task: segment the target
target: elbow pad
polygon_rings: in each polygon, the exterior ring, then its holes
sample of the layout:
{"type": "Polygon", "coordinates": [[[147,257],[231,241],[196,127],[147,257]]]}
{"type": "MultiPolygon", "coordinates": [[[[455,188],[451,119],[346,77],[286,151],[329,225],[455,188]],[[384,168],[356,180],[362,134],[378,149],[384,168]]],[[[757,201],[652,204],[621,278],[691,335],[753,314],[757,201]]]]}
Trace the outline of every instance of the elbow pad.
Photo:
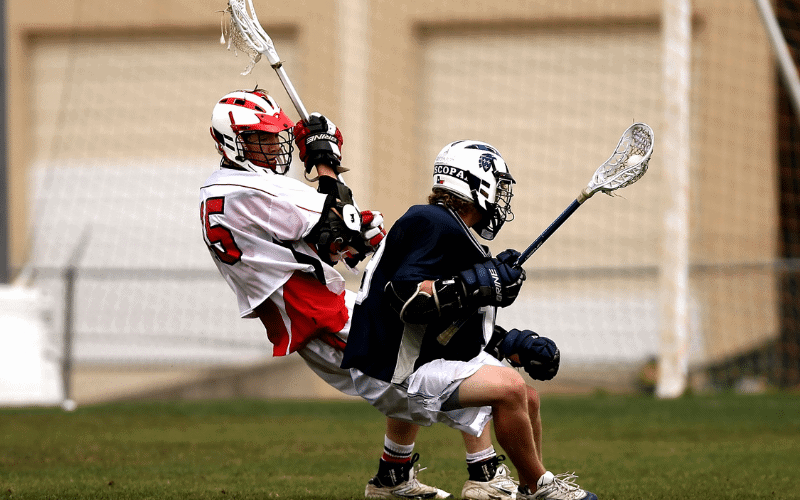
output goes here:
{"type": "Polygon", "coordinates": [[[353,206],[342,202],[329,193],[326,199],[320,219],[305,238],[306,242],[317,247],[320,259],[333,266],[331,254],[336,254],[342,249],[349,245],[360,233],[356,228],[360,228],[360,216],[353,206]]]}
{"type": "Polygon", "coordinates": [[[318,187],[317,191],[320,193],[333,196],[344,204],[353,204],[353,198],[351,189],[345,184],[334,178],[326,176],[321,176],[318,181],[318,187]]]}
{"type": "Polygon", "coordinates": [[[432,288],[432,295],[421,290],[421,283],[414,284],[408,283],[398,283],[388,282],[385,288],[386,296],[390,305],[403,322],[413,324],[426,324],[444,317],[454,317],[464,305],[466,294],[463,284],[459,278],[447,278],[434,281],[432,288]]]}

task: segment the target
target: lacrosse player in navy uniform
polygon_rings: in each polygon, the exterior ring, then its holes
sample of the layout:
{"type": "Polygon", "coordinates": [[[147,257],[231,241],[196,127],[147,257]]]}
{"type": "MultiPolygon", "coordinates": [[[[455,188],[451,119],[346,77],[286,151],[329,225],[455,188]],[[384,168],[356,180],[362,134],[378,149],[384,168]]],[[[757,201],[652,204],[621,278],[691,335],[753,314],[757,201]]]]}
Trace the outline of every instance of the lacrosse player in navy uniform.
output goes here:
{"type": "Polygon", "coordinates": [[[368,265],[356,303],[342,367],[353,368],[358,393],[385,414],[424,425],[441,422],[462,431],[467,449],[469,477],[461,496],[472,498],[510,498],[560,500],[596,500],[596,496],[575,485],[573,475],[554,475],[543,466],[541,451],[541,425],[538,393],[525,383],[521,374],[501,362],[506,359],[514,366],[523,367],[533,379],[549,380],[556,374],[561,357],[555,343],[528,330],[505,330],[495,325],[495,308],[510,306],[517,297],[526,273],[514,264],[520,253],[509,249],[494,257],[476,240],[470,227],[485,240],[492,240],[506,221],[513,219],[510,203],[514,181],[503,158],[494,147],[480,141],[457,141],[446,146],[436,158],[429,204],[411,207],[393,226],[368,265]],[[478,446],[492,446],[484,427],[493,418],[496,437],[520,475],[518,490],[507,494],[485,487],[499,474],[508,472],[491,448],[484,450],[484,460],[471,463],[468,458],[482,455],[478,446]]]}
{"type": "MultiPolygon", "coordinates": [[[[350,370],[340,368],[355,294],[344,289],[344,279],[333,266],[342,259],[354,266],[374,249],[385,234],[380,213],[355,211],[350,191],[340,180],[342,135],[333,123],[316,113],[295,126],[270,95],[259,89],[230,92],[217,101],[212,113],[211,134],[222,157],[220,168],[208,178],[201,189],[200,206],[204,240],[219,271],[236,295],[242,317],[259,319],[264,325],[275,356],[286,356],[296,351],[314,372],[330,385],[347,394],[357,395],[350,370]],[[318,190],[285,175],[289,169],[295,143],[308,175],[315,169],[319,177],[318,190]]],[[[418,454],[413,454],[414,440],[420,426],[388,417],[382,459],[395,481],[372,489],[369,496],[389,498],[453,498],[449,493],[421,483],[416,479],[418,454]]]]}

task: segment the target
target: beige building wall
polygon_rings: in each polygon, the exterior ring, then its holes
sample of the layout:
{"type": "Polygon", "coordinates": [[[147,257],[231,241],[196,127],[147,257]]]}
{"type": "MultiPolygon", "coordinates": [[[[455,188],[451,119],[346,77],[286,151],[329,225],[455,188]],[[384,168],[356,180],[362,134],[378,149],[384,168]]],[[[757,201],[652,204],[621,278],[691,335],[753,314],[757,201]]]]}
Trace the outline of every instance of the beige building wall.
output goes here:
{"type": "MultiPolygon", "coordinates": [[[[46,151],[53,138],[47,138],[40,145],[41,135],[58,129],[61,135],[69,136],[70,131],[59,130],[66,118],[69,126],[79,127],[88,118],[88,132],[96,131],[98,116],[83,107],[96,91],[96,102],[104,102],[114,91],[110,85],[122,85],[120,115],[129,107],[136,109],[136,100],[159,99],[159,95],[146,95],[141,86],[154,90],[168,83],[175,89],[185,87],[189,90],[181,95],[193,105],[204,106],[204,116],[210,116],[209,97],[258,82],[259,78],[237,78],[246,65],[244,55],[235,58],[217,45],[207,44],[220,38],[220,24],[225,2],[201,1],[154,2],[148,1],[112,2],[89,0],[50,1],[34,5],[21,1],[8,2],[9,102],[9,140],[11,232],[11,267],[18,269],[25,264],[31,244],[28,226],[30,168],[37,157],[51,154],[79,159],[102,154],[102,147],[107,146],[107,154],[158,158],[167,155],[183,155],[190,151],[209,150],[206,132],[193,135],[193,142],[151,147],[159,142],[134,131],[158,129],[145,121],[155,119],[147,116],[115,116],[107,109],[102,112],[115,121],[133,119],[129,137],[120,131],[118,140],[106,145],[93,145],[93,150],[75,151],[66,143],[46,151]],[[178,64],[181,59],[201,58],[197,63],[219,66],[219,81],[158,81],[159,74],[142,75],[141,80],[118,82],[114,80],[126,60],[138,61],[149,52],[151,61],[178,64]],[[94,88],[66,94],[79,97],[74,104],[58,102],[71,75],[58,74],[67,56],[86,63],[76,70],[95,72],[94,88]],[[85,112],[85,116],[58,116],[58,104],[73,112],[85,112]],[[35,123],[32,108],[42,110],[48,123],[35,123]],[[49,92],[41,97],[34,91],[37,84],[49,92]],[[114,61],[114,65],[104,69],[96,61],[114,61]],[[189,92],[202,86],[206,95],[189,92]]],[[[290,42],[289,54],[293,49],[304,55],[291,62],[291,76],[298,81],[329,81],[337,66],[337,36],[329,20],[334,18],[335,2],[318,1],[307,4],[318,15],[312,16],[286,5],[278,6],[262,17],[278,40],[290,42]]],[[[338,95],[334,83],[315,87],[309,105],[336,104],[338,95]]],[[[190,116],[167,116],[181,129],[194,124],[179,121],[190,116]]],[[[312,93],[300,87],[301,95],[312,93]]],[[[175,108],[179,115],[182,107],[176,103],[175,108]]],[[[339,115],[334,109],[328,114],[339,115]]]]}
{"type": "MultiPolygon", "coordinates": [[[[598,165],[607,158],[625,126],[643,120],[657,129],[663,119],[660,94],[661,42],[659,27],[661,3],[641,0],[564,2],[468,0],[407,1],[365,0],[273,2],[255,0],[261,22],[273,37],[308,111],[320,110],[342,126],[345,136],[344,154],[355,162],[347,177],[361,206],[378,206],[390,224],[412,203],[422,202],[428,186],[431,162],[441,145],[468,135],[494,143],[505,154],[519,183],[515,204],[518,218],[491,247],[525,247],[572,200],[598,165]],[[587,106],[601,93],[623,85],[630,98],[587,113],[587,106]],[[581,55],[580,73],[547,73],[548,61],[561,59],[581,55]],[[519,82],[530,82],[531,94],[518,94],[519,82]],[[559,99],[549,99],[548,89],[559,90],[559,99]],[[591,66],[594,59],[620,63],[591,66]],[[463,106],[464,94],[473,105],[463,106]]],[[[259,63],[250,79],[237,74],[247,63],[209,42],[218,40],[223,1],[189,0],[108,2],[99,0],[9,0],[8,8],[9,95],[8,123],[12,267],[22,268],[30,251],[30,174],[36,160],[80,160],[100,154],[157,161],[175,155],[212,163],[216,158],[206,135],[206,119],[215,95],[256,82],[274,92],[285,107],[291,106],[266,62],[259,63]],[[177,99],[174,113],[159,117],[92,107],[92,101],[114,102],[115,97],[126,101],[126,109],[146,109],[149,99],[177,99]],[[210,65],[220,70],[206,81],[167,81],[154,60],[167,65],[210,65]],[[99,74],[93,86],[67,92],[64,61],[71,57],[86,64],[77,70],[99,74]],[[151,60],[141,79],[113,80],[128,64],[151,60]],[[81,148],[78,137],[89,131],[108,141],[93,152],[81,148]],[[164,124],[173,124],[175,136],[162,134],[164,124]],[[108,129],[114,120],[125,120],[126,127],[108,129]],[[109,66],[104,78],[100,61],[109,66]],[[69,113],[86,113],[76,120],[69,113]]],[[[707,360],[736,352],[777,334],[775,277],[756,265],[776,258],[777,193],[775,183],[775,78],[768,42],[751,1],[699,0],[693,2],[694,19],[692,125],[691,258],[698,266],[692,273],[692,291],[707,360]]],[[[659,171],[670,168],[668,152],[657,149],[648,176],[624,193],[626,203],[597,198],[536,255],[535,270],[641,268],[633,284],[544,273],[531,296],[657,296],[663,178],[659,171]]]]}
{"type": "MultiPolygon", "coordinates": [[[[659,3],[642,1],[498,2],[474,1],[402,2],[372,1],[361,7],[369,26],[357,36],[369,46],[362,63],[367,69],[366,116],[370,123],[369,140],[361,143],[372,163],[369,189],[361,197],[379,192],[390,220],[400,215],[408,203],[406,187],[424,191],[429,163],[455,123],[469,123],[469,133],[500,137],[511,128],[507,124],[468,122],[472,109],[454,109],[433,92],[451,90],[436,86],[436,71],[446,71],[445,79],[466,76],[480,64],[484,72],[508,71],[492,52],[466,54],[457,48],[461,38],[486,44],[496,51],[550,50],[549,44],[565,53],[585,42],[601,53],[625,47],[625,33],[649,32],[640,54],[650,54],[647,79],[638,81],[638,98],[649,102],[659,97],[659,3]],[[454,59],[444,67],[434,59],[448,56],[450,50],[454,59]],[[621,39],[591,36],[615,31],[621,39]],[[559,34],[570,34],[560,43],[559,34]]],[[[46,1],[33,5],[17,0],[8,2],[9,100],[11,190],[12,222],[12,257],[15,268],[24,264],[26,249],[26,172],[33,159],[44,151],[35,141],[35,129],[61,126],[53,116],[48,124],[32,124],[31,105],[53,109],[59,96],[58,67],[33,75],[37,47],[54,45],[63,51],[118,51],[118,60],[141,58],[148,50],[148,41],[168,42],[152,53],[154,59],[179,60],[179,56],[161,54],[170,39],[179,40],[173,51],[220,67],[220,82],[174,82],[192,89],[203,85],[216,91],[241,81],[229,75],[245,62],[223,51],[193,50],[192,42],[218,38],[222,1],[108,2],[98,0],[46,1]],[[32,76],[48,79],[48,95],[32,96],[32,76]]],[[[694,115],[696,119],[696,166],[695,223],[703,228],[693,253],[712,260],[728,253],[722,241],[743,236],[757,244],[742,249],[742,258],[752,259],[774,254],[760,245],[770,234],[770,224],[733,228],[715,223],[721,211],[699,209],[706,200],[747,187],[774,213],[774,186],[763,182],[774,160],[764,157],[762,148],[750,147],[756,138],[762,143],[773,141],[773,76],[768,43],[753,7],[732,10],[723,0],[694,1],[696,49],[694,115]],[[734,170],[727,185],[703,182],[703,171],[721,165],[734,170]],[[751,49],[737,58],[737,46],[745,36],[751,49]]],[[[342,109],[342,82],[355,85],[341,69],[343,44],[353,34],[339,32],[338,15],[349,16],[348,6],[358,2],[319,1],[306,2],[302,9],[282,3],[272,4],[259,18],[278,41],[287,68],[309,109],[320,109],[341,122],[349,114],[342,109]]],[[[534,163],[539,170],[562,160],[580,181],[584,162],[590,170],[602,154],[592,157],[537,156],[536,142],[554,122],[539,122],[535,116],[560,116],[567,122],[580,120],[580,101],[561,103],[515,97],[503,104],[510,120],[517,120],[512,133],[526,133],[530,139],[507,138],[506,142],[524,146],[509,153],[518,166],[534,163]]],[[[624,115],[625,108],[647,110],[646,116],[625,117],[654,123],[660,110],[634,102],[610,110],[624,115]]],[[[491,106],[498,102],[489,83],[475,99],[491,106]]],[[[270,88],[279,84],[264,63],[255,70],[270,88]]],[[[591,137],[599,152],[619,134],[611,129],[606,136],[591,137]]],[[[129,143],[131,155],[162,154],[164,150],[140,147],[129,143]]],[[[175,147],[200,151],[206,137],[197,137],[196,142],[175,147]]],[[[518,67],[513,78],[534,80],[535,76],[518,67]]],[[[549,218],[544,213],[531,223],[538,227],[549,218]]],[[[584,90],[577,83],[574,90],[577,99],[584,90]]],[[[587,138],[562,138],[564,144],[587,138]]],[[[541,170],[533,173],[530,178],[542,178],[541,170]]],[[[598,68],[614,75],[616,68],[598,68]]],[[[142,97],[128,93],[125,99],[142,97]]]]}

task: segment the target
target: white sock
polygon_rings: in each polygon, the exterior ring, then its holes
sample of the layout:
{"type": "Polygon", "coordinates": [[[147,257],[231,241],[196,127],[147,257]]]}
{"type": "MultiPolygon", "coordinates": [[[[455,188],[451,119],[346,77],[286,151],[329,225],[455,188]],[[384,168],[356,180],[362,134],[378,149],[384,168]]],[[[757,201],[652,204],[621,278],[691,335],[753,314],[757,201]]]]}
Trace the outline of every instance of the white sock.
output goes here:
{"type": "Polygon", "coordinates": [[[491,458],[497,455],[493,446],[491,446],[484,450],[474,453],[466,453],[466,460],[467,464],[477,463],[491,458]]]}
{"type": "Polygon", "coordinates": [[[405,461],[411,458],[414,447],[414,443],[407,445],[403,445],[395,443],[387,436],[384,437],[384,452],[383,459],[387,461],[396,462],[405,461]]]}

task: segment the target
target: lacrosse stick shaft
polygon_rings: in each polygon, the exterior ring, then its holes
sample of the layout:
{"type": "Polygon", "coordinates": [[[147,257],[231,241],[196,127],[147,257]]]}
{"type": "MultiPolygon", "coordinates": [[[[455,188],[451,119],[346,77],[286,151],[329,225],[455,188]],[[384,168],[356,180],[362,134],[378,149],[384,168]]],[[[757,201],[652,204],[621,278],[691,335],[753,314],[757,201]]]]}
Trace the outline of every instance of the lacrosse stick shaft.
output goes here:
{"type": "MultiPolygon", "coordinates": [[[[271,40],[267,34],[261,29],[259,24],[260,31],[265,39],[269,41],[270,51],[265,52],[270,60],[275,59],[275,63],[271,64],[300,117],[304,121],[308,122],[309,114],[298,94],[283,66],[283,62],[279,60],[271,40]]],[[[342,184],[346,184],[341,174],[337,174],[337,178],[342,184]]],[[[357,209],[358,207],[354,200],[350,200],[357,209]]]]}
{"type": "MultiPolygon", "coordinates": [[[[279,78],[300,117],[304,121],[308,122],[309,115],[298,94],[290,80],[286,72],[282,66],[282,61],[277,63],[272,65],[272,66],[279,78]]],[[[337,174],[337,178],[342,184],[346,184],[341,174],[337,174]]],[[[351,200],[354,206],[358,207],[353,199],[351,200]]]]}
{"type": "Polygon", "coordinates": [[[302,120],[307,121],[309,116],[309,115],[300,98],[283,67],[281,62],[272,66],[278,76],[294,106],[302,120]]]}
{"type": "MultiPolygon", "coordinates": [[[[308,122],[309,115],[299,96],[299,95],[291,82],[286,72],[282,66],[282,61],[272,65],[272,66],[280,80],[300,117],[304,121],[308,122]]],[[[342,184],[346,185],[346,184],[341,174],[337,174],[337,178],[342,184]]],[[[357,209],[358,207],[354,200],[350,200],[357,209]]]]}
{"type": "MultiPolygon", "coordinates": [[[[545,230],[540,236],[536,238],[532,244],[527,247],[525,251],[521,253],[514,264],[515,267],[519,267],[553,234],[557,231],[560,227],[581,205],[587,198],[582,194],[579,198],[574,200],[545,230]]],[[[442,345],[446,345],[452,337],[473,315],[474,311],[456,321],[441,333],[437,338],[438,342],[442,345]]]]}
{"type": "Polygon", "coordinates": [[[546,240],[559,229],[562,224],[581,206],[582,202],[576,199],[546,228],[544,232],[531,243],[520,255],[514,264],[517,267],[521,266],[533,253],[537,251],[546,240]]]}

